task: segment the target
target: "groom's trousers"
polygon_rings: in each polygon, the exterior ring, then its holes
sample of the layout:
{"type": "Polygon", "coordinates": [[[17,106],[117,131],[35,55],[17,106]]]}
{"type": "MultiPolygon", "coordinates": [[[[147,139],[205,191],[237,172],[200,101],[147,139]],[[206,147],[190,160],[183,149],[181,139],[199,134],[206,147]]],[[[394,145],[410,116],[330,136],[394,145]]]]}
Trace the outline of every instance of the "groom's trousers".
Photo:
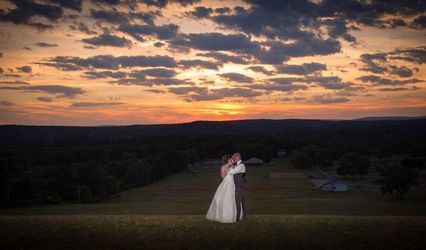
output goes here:
{"type": "Polygon", "coordinates": [[[235,196],[237,211],[236,219],[237,221],[240,220],[241,211],[243,213],[243,217],[245,217],[246,213],[245,202],[245,197],[244,192],[245,194],[244,186],[242,185],[236,185],[236,187],[235,192],[236,190],[235,196]]]}
{"type": "Polygon", "coordinates": [[[235,192],[235,196],[237,212],[237,216],[236,221],[240,220],[240,216],[241,212],[243,213],[243,217],[245,217],[246,213],[245,204],[245,191],[244,187],[245,179],[245,174],[243,173],[236,173],[238,174],[234,174],[235,192]]]}

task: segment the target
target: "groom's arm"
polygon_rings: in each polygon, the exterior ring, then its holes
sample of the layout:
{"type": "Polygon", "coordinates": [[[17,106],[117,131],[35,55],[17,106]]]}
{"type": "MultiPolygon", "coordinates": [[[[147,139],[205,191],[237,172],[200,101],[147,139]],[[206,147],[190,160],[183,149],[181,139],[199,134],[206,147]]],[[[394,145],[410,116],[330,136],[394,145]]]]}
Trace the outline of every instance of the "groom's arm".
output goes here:
{"type": "Polygon", "coordinates": [[[231,174],[244,173],[245,171],[245,165],[243,164],[239,164],[234,168],[230,168],[229,173],[231,174]]]}

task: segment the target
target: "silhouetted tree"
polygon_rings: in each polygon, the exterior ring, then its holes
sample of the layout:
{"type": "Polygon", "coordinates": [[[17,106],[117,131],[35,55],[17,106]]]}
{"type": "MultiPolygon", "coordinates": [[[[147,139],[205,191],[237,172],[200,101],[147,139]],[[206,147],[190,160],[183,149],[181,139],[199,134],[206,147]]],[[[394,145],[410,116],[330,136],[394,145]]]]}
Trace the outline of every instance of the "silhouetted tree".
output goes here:
{"type": "Polygon", "coordinates": [[[80,163],[76,163],[71,166],[77,168],[80,176],[80,185],[88,186],[92,194],[94,199],[101,199],[106,197],[107,183],[109,177],[105,169],[103,164],[97,162],[91,161],[92,162],[80,163]]]}
{"type": "Polygon", "coordinates": [[[256,157],[268,162],[270,161],[274,154],[274,153],[269,147],[259,143],[244,143],[246,144],[239,145],[239,149],[238,149],[242,155],[244,159],[248,159],[252,157],[256,157]]]}
{"type": "Polygon", "coordinates": [[[313,162],[312,159],[306,152],[302,151],[295,150],[290,153],[291,161],[295,166],[299,168],[304,169],[312,167],[313,162]]]}
{"type": "Polygon", "coordinates": [[[19,203],[24,204],[30,204],[33,202],[40,203],[43,199],[47,192],[47,181],[44,179],[36,177],[34,174],[28,171],[20,175],[12,180],[11,189],[11,195],[12,199],[19,203]]]}
{"type": "Polygon", "coordinates": [[[395,164],[382,168],[382,172],[381,174],[384,178],[384,183],[380,190],[384,194],[389,193],[393,194],[395,192],[396,199],[400,200],[403,199],[404,194],[410,190],[410,187],[417,184],[418,173],[417,169],[408,167],[401,164],[395,164]]]}
{"type": "Polygon", "coordinates": [[[420,159],[414,159],[408,158],[401,161],[401,165],[405,166],[406,167],[420,170],[424,169],[425,166],[423,161],[420,159]]]}
{"type": "Polygon", "coordinates": [[[76,188],[79,184],[80,180],[80,176],[77,167],[73,166],[67,166],[65,167],[58,167],[53,170],[53,179],[51,183],[49,183],[49,190],[56,193],[60,196],[65,200],[71,201],[73,200],[77,200],[76,188]]]}
{"type": "Polygon", "coordinates": [[[136,186],[140,186],[145,185],[151,183],[151,182],[155,177],[153,173],[153,169],[152,167],[147,161],[143,160],[135,160],[130,164],[129,169],[129,171],[126,177],[126,179],[131,185],[136,186]]]}
{"type": "Polygon", "coordinates": [[[363,176],[368,173],[368,167],[370,163],[367,157],[360,156],[358,153],[354,152],[350,152],[343,155],[340,159],[340,164],[338,168],[337,169],[337,174],[341,175],[346,177],[347,176],[354,178],[356,180],[355,176],[358,175],[363,176]]]}

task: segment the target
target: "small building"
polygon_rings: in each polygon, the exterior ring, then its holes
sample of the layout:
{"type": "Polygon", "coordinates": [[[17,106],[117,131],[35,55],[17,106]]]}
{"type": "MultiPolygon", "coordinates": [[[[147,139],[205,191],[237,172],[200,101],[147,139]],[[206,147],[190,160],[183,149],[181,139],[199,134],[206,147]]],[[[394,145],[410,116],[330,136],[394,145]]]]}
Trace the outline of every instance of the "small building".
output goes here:
{"type": "Polygon", "coordinates": [[[316,188],[319,188],[325,191],[339,192],[343,192],[348,191],[348,186],[344,181],[337,179],[315,179],[317,180],[313,180],[313,183],[316,188]]]}
{"type": "Polygon", "coordinates": [[[249,159],[245,161],[244,160],[244,164],[249,165],[263,165],[264,163],[265,162],[261,159],[254,157],[253,157],[249,159]]]}
{"type": "Polygon", "coordinates": [[[279,149],[277,153],[278,157],[281,158],[286,158],[287,156],[287,150],[285,149],[279,149]]]}

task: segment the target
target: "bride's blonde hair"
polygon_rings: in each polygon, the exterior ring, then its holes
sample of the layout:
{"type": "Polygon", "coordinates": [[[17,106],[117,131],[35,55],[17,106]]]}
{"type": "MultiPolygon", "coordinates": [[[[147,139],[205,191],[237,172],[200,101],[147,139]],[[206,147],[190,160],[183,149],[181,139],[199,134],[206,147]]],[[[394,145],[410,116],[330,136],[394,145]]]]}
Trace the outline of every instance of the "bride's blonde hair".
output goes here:
{"type": "Polygon", "coordinates": [[[231,157],[232,159],[232,154],[225,154],[222,158],[222,164],[226,164],[231,157]]]}

